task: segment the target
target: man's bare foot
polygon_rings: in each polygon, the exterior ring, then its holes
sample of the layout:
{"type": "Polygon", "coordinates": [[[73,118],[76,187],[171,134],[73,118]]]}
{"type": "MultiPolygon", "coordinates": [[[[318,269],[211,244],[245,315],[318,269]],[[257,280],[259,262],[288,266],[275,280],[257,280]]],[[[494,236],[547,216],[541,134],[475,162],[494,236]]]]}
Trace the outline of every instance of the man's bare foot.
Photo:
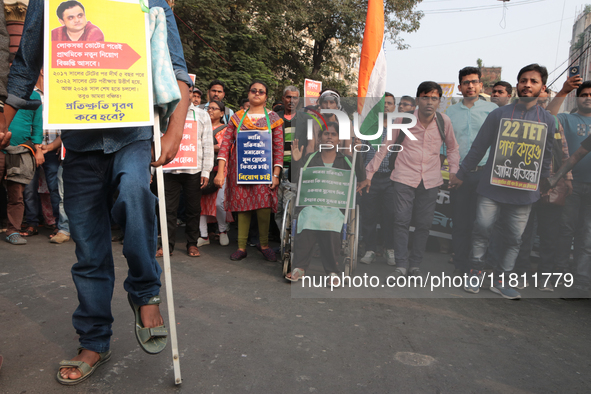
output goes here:
{"type": "MultiPolygon", "coordinates": [[[[76,361],[83,361],[91,367],[98,361],[99,361],[100,357],[98,353],[85,349],[71,360],[76,361]]],[[[80,378],[82,375],[78,368],[64,368],[60,370],[60,374],[63,379],[67,379],[74,380],[80,378]]]]}
{"type": "Polygon", "coordinates": [[[159,304],[155,304],[153,305],[145,305],[140,307],[140,311],[142,323],[144,328],[152,328],[164,325],[164,322],[159,310],[159,304]]]}

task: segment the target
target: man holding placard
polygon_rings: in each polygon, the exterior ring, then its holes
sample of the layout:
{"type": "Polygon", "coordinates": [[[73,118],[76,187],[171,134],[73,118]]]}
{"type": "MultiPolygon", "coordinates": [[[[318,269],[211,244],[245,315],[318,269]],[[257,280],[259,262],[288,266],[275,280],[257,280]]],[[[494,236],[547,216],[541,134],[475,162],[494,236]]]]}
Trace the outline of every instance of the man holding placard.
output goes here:
{"type": "MultiPolygon", "coordinates": [[[[210,116],[203,110],[192,105],[188,112],[185,122],[183,137],[179,150],[174,160],[164,166],[164,178],[169,246],[170,254],[174,249],[177,224],[177,214],[182,190],[185,202],[186,222],[185,232],[187,243],[187,254],[191,257],[199,257],[200,253],[197,244],[199,236],[199,226],[201,210],[201,190],[207,185],[214,162],[214,151],[212,126],[210,116]]],[[[163,250],[159,247],[156,257],[162,256],[163,250]]]]}
{"type": "Polygon", "coordinates": [[[471,266],[470,273],[464,287],[466,292],[478,293],[482,283],[484,260],[496,219],[502,217],[502,232],[506,249],[501,252],[499,264],[495,267],[496,278],[490,290],[508,299],[516,299],[522,296],[508,285],[508,274],[513,268],[521,243],[521,238],[529,217],[532,204],[541,198],[538,186],[540,179],[549,177],[553,141],[556,130],[554,117],[537,105],[538,97],[545,87],[548,74],[546,68],[534,63],[521,69],[518,75],[518,102],[498,108],[489,114],[474,141],[470,150],[464,159],[456,176],[450,179],[450,188],[460,188],[467,174],[474,170],[490,147],[489,157],[483,169],[481,180],[477,188],[478,195],[476,217],[472,237],[472,249],[469,260],[471,266]]]}
{"type": "MultiPolygon", "coordinates": [[[[131,125],[122,121],[123,116],[111,117],[106,124],[99,124],[104,116],[98,111],[108,105],[115,113],[123,108],[117,101],[107,102],[108,95],[98,107],[86,102],[83,107],[89,115],[83,118],[68,116],[82,105],[71,105],[48,115],[73,126],[63,128],[62,139],[67,152],[63,165],[64,191],[64,204],[69,219],[72,238],[76,244],[77,263],[72,267],[72,276],[78,292],[79,305],[71,318],[81,341],[78,356],[61,363],[57,378],[61,384],[74,385],[88,378],[98,366],[109,360],[112,318],[111,301],[115,279],[110,234],[111,218],[123,227],[125,238],[123,253],[127,259],[129,270],[124,286],[135,314],[134,324],[138,342],[144,351],[154,354],[164,350],[167,335],[159,309],[160,274],[162,270],[155,259],[157,241],[156,198],[149,189],[150,164],[156,168],[173,160],[178,151],[189,103],[189,88],[193,85],[188,75],[178,32],[172,11],[164,0],[151,0],[149,6],[163,8],[165,15],[168,51],[162,52],[171,57],[173,78],[180,89],[181,99],[170,117],[166,134],[162,138],[162,153],[158,161],[152,161],[151,143],[153,136],[152,101],[139,102],[141,97],[131,95],[129,110],[144,110],[136,116],[147,120],[131,125]],[[110,203],[115,192],[119,193],[114,203],[110,203]],[[90,118],[95,123],[84,123],[90,118]]],[[[149,21],[137,2],[95,1],[87,4],[107,34],[107,41],[119,40],[123,43],[74,43],[66,54],[76,52],[80,45],[110,45],[113,53],[135,46],[134,52],[143,54],[122,67],[116,58],[93,73],[105,73],[104,68],[125,70],[139,81],[151,81],[145,77],[150,75],[148,29],[149,21]],[[138,70],[134,63],[142,64],[143,70],[138,70]],[[130,27],[134,29],[125,34],[120,33],[130,27]]],[[[20,48],[14,61],[9,78],[6,117],[9,123],[18,110],[36,105],[27,99],[32,91],[42,66],[55,68],[60,62],[44,61],[44,49],[54,50],[56,44],[48,39],[52,23],[44,23],[44,7],[52,14],[60,2],[46,2],[36,1],[29,4],[20,48]]],[[[128,92],[146,91],[145,96],[153,97],[150,82],[132,90],[112,89],[111,96],[122,96],[128,92]]],[[[64,75],[69,76],[67,68],[98,67],[91,61],[73,62],[75,66],[62,65],[64,75]]],[[[55,102],[60,102],[59,94],[51,91],[51,84],[46,96],[56,97],[55,102]]],[[[80,81],[78,86],[91,85],[92,80],[80,81]]],[[[88,46],[82,50],[88,54],[93,47],[88,46]]],[[[132,112],[128,112],[127,118],[132,118],[132,112]]]]}

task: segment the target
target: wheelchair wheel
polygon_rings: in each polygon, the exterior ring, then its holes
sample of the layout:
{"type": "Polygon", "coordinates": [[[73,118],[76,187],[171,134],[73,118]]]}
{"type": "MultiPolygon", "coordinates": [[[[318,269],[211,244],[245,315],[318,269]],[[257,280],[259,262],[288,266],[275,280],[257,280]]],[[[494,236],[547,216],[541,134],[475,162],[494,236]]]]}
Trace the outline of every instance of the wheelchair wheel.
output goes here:
{"type": "Polygon", "coordinates": [[[283,276],[285,277],[291,271],[292,253],[292,243],[293,239],[292,234],[292,227],[295,221],[294,222],[295,201],[296,197],[294,196],[289,200],[287,205],[285,208],[283,216],[283,222],[281,230],[280,258],[283,263],[283,276]]]}

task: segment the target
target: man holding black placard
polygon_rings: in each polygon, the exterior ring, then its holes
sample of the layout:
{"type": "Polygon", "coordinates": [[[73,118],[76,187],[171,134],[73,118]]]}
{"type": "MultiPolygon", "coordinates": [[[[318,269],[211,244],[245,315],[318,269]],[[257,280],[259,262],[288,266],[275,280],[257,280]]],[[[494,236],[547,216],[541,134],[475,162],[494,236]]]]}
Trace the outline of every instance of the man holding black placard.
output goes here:
{"type": "Polygon", "coordinates": [[[509,286],[507,274],[512,270],[521,244],[521,237],[527,223],[532,204],[541,198],[538,186],[540,180],[549,176],[553,140],[556,129],[554,117],[537,105],[537,98],[545,87],[548,74],[546,68],[533,63],[521,69],[518,75],[518,83],[517,88],[519,99],[516,103],[498,108],[489,114],[479,132],[470,150],[464,159],[456,176],[450,180],[450,188],[460,188],[466,175],[476,167],[489,148],[492,148],[477,189],[478,194],[476,219],[472,237],[472,248],[469,261],[471,268],[469,277],[463,287],[467,292],[478,293],[482,282],[484,259],[497,218],[502,218],[502,232],[506,248],[501,252],[499,264],[495,269],[496,278],[490,290],[508,299],[516,299],[522,297],[517,291],[509,286]]]}

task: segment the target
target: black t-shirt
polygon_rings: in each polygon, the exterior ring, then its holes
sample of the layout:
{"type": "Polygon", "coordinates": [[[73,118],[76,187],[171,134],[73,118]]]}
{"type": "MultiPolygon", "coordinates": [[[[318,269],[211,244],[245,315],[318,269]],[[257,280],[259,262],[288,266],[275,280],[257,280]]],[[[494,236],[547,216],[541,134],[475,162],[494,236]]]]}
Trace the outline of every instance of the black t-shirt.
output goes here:
{"type": "Polygon", "coordinates": [[[586,139],[581,142],[581,146],[588,151],[591,151],[591,135],[586,138],[586,139]]]}

